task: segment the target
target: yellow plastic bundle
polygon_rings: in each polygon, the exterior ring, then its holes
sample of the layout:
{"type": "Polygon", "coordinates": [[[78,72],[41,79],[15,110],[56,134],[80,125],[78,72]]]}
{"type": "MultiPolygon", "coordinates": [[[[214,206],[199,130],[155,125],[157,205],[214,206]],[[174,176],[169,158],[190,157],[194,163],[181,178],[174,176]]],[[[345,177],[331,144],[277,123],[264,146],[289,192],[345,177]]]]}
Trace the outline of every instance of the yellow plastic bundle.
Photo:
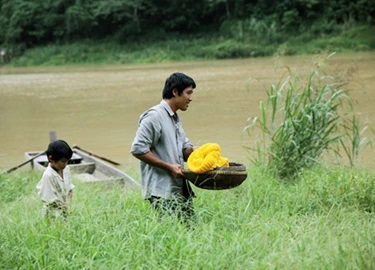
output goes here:
{"type": "Polygon", "coordinates": [[[187,161],[188,168],[195,173],[204,173],[212,170],[218,167],[228,167],[229,163],[228,159],[221,156],[221,149],[219,145],[215,143],[208,143],[201,146],[197,149],[192,152],[187,161]]]}

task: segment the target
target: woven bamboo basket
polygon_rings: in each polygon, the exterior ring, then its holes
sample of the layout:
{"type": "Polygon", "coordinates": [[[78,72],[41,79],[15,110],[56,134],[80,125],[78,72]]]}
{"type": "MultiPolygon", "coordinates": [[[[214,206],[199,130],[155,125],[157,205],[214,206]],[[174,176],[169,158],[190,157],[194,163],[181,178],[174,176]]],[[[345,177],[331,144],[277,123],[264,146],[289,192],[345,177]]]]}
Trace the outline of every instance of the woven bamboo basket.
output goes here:
{"type": "Polygon", "coordinates": [[[233,188],[239,186],[247,177],[247,172],[246,167],[242,164],[238,163],[230,162],[228,167],[223,167],[217,168],[211,171],[201,174],[194,173],[189,170],[184,170],[183,172],[187,179],[198,188],[213,190],[220,190],[233,188]]]}

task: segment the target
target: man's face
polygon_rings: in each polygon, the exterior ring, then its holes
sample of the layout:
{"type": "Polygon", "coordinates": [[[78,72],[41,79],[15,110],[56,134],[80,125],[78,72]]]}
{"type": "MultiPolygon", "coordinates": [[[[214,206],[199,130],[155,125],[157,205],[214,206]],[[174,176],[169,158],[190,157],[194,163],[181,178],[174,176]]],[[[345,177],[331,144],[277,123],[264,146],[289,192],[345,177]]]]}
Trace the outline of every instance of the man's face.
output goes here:
{"type": "Polygon", "coordinates": [[[191,86],[184,89],[180,96],[178,96],[177,91],[176,89],[175,102],[177,109],[184,111],[188,110],[189,104],[192,101],[193,87],[192,88],[191,86]]]}

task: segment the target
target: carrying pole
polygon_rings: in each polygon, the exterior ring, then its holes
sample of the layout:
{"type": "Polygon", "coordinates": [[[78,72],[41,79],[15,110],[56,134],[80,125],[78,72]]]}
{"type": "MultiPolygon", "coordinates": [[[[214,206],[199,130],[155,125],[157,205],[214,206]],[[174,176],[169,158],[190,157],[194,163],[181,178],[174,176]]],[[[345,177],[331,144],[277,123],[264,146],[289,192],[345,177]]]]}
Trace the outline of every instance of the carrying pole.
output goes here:
{"type": "Polygon", "coordinates": [[[56,141],[57,137],[56,136],[56,132],[54,131],[50,131],[49,134],[50,142],[52,142],[56,141]]]}
{"type": "Polygon", "coordinates": [[[110,160],[104,157],[99,156],[91,152],[84,149],[83,149],[77,145],[75,145],[71,148],[77,149],[87,154],[103,160],[112,164],[116,165],[120,165],[120,163],[110,160]]]}
{"type": "Polygon", "coordinates": [[[1,174],[6,174],[11,172],[23,166],[32,161],[38,157],[43,155],[47,153],[46,152],[47,151],[42,152],[33,157],[26,161],[6,171],[1,174]]]}

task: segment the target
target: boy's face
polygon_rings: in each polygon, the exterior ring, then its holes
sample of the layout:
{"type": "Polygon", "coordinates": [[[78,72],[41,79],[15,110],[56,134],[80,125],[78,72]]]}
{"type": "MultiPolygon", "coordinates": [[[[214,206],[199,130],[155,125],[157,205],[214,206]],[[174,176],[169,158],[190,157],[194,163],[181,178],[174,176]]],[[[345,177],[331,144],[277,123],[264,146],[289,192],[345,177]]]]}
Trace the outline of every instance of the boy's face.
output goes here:
{"type": "Polygon", "coordinates": [[[69,161],[68,159],[64,158],[58,161],[55,161],[50,158],[49,157],[49,161],[50,163],[52,168],[57,171],[62,171],[67,165],[69,161]]]}

